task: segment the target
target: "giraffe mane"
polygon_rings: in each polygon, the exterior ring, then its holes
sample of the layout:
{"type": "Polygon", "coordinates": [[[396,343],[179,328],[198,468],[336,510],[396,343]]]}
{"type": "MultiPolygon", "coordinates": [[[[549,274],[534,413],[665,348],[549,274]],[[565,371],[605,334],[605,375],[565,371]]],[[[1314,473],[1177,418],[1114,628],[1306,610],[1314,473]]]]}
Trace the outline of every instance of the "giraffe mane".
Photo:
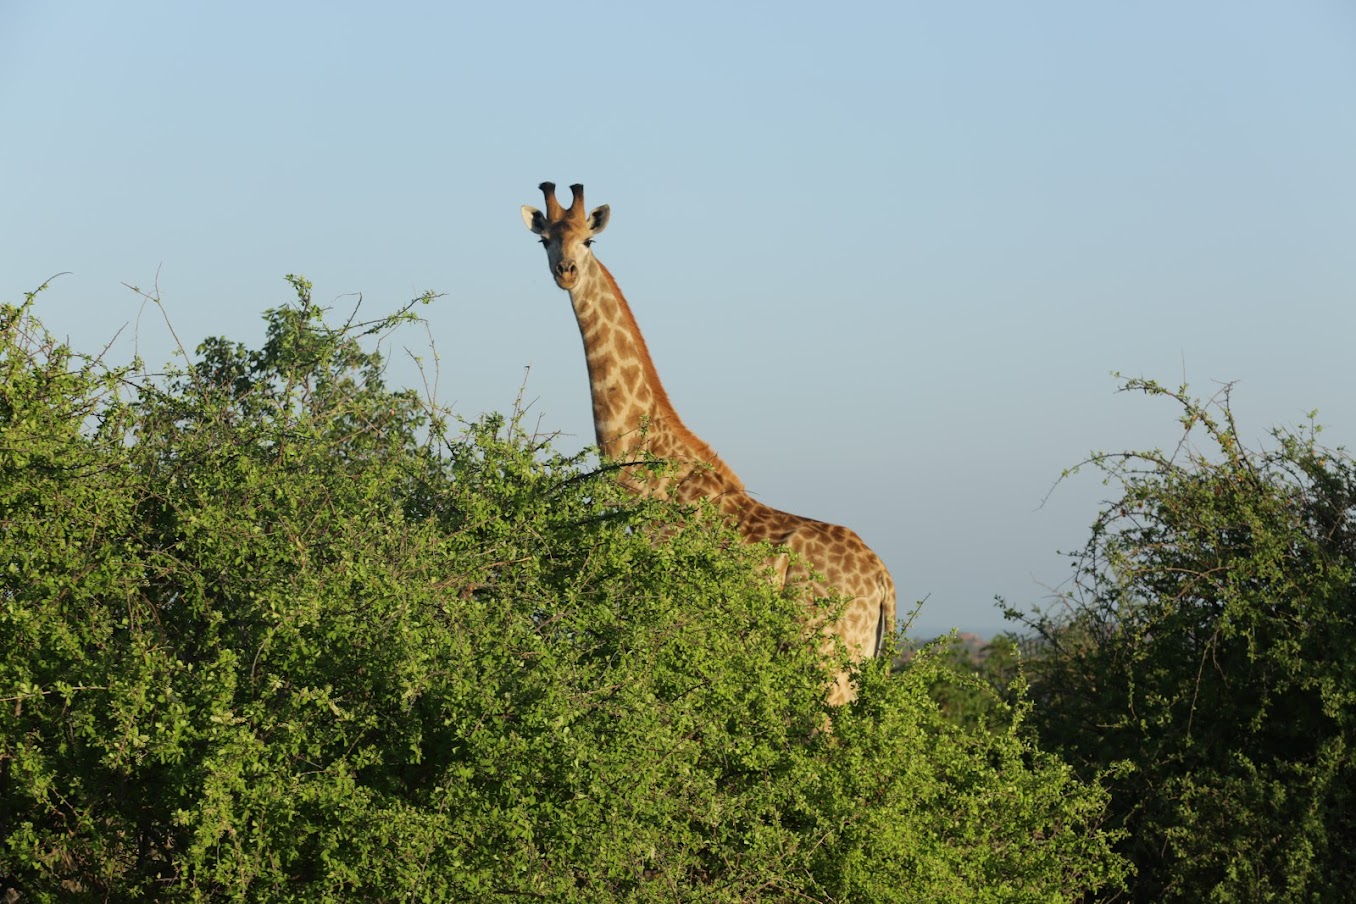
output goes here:
{"type": "Polygon", "coordinates": [[[621,313],[631,327],[637,342],[646,377],[654,391],[656,407],[663,411],[664,418],[681,441],[692,449],[729,487],[730,491],[745,492],[745,487],[742,481],[728,465],[719,457],[711,446],[690,430],[677,413],[658,374],[643,334],[640,330],[624,294],[611,273],[601,260],[595,257],[594,261],[603,275],[610,289],[623,302],[621,313]]]}

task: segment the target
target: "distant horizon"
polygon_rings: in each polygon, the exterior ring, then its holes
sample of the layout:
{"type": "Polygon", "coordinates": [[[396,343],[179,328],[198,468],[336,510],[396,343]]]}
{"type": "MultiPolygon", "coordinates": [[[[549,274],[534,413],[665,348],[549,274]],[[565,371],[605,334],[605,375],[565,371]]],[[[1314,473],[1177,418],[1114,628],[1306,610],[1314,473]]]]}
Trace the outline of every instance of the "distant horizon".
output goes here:
{"type": "MultiPolygon", "coordinates": [[[[992,625],[978,628],[968,627],[956,627],[954,630],[961,634],[970,634],[988,641],[1001,634],[1008,633],[1015,633],[1019,634],[1028,633],[1017,623],[1009,622],[1006,627],[992,625]]],[[[912,639],[929,640],[947,635],[954,629],[946,628],[913,627],[909,629],[906,635],[912,639]]]]}

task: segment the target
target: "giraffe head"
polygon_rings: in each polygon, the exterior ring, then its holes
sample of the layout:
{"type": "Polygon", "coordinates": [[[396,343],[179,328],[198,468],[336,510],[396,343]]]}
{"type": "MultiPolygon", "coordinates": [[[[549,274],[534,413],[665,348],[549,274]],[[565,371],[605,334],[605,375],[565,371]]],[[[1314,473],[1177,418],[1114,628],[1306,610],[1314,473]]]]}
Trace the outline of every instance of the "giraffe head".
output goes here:
{"type": "Polygon", "coordinates": [[[539,187],[544,194],[547,210],[545,214],[533,207],[525,205],[521,209],[524,222],[533,233],[538,235],[547,252],[550,269],[555,282],[560,288],[569,290],[575,287],[580,275],[580,265],[591,253],[589,249],[594,236],[602,232],[608,223],[611,208],[604,204],[585,215],[582,184],[571,185],[572,202],[569,208],[562,208],[555,196],[555,184],[545,181],[539,187]]]}

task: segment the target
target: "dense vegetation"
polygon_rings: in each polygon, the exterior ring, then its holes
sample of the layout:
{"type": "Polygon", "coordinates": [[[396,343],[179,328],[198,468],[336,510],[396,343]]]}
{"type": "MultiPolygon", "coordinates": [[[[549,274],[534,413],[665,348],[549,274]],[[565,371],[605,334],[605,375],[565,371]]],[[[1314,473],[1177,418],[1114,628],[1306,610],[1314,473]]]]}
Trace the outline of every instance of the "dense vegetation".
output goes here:
{"type": "MultiPolygon", "coordinates": [[[[766,551],[742,546],[712,514],[621,494],[606,468],[555,451],[511,416],[460,424],[413,393],[387,388],[373,341],[411,314],[331,327],[296,278],[297,302],[267,312],[268,338],[257,351],[219,338],[202,343],[194,360],[157,377],[83,358],[48,335],[34,315],[35,296],[0,311],[0,899],[23,902],[100,900],[269,901],[1068,901],[1121,888],[1126,868],[1101,826],[1108,794],[1035,745],[1020,690],[1009,705],[928,651],[894,672],[878,661],[860,671],[858,701],[831,713],[822,699],[828,673],[803,629],[803,600],[770,587],[759,563],[766,551]],[[951,685],[983,697],[982,718],[957,719],[936,702],[951,685]]],[[[1313,756],[1333,764],[1342,752],[1320,743],[1313,756]]]]}
{"type": "Polygon", "coordinates": [[[945,642],[860,671],[858,702],[831,712],[822,694],[830,670],[804,635],[803,601],[762,578],[763,549],[744,547],[711,512],[630,497],[588,456],[563,456],[509,415],[462,423],[412,392],[387,388],[374,340],[413,316],[410,309],[369,322],[330,326],[299,278],[296,302],[267,312],[262,348],[208,339],[191,362],[159,376],[82,357],[49,336],[34,315],[35,296],[0,311],[0,900],[115,900],[1002,901],[1337,901],[1354,885],[1356,693],[1356,461],[1318,442],[1318,427],[1276,431],[1268,448],[1247,448],[1223,392],[1207,403],[1143,380],[1126,387],[1175,402],[1185,433],[1175,450],[1097,455],[1090,462],[1115,490],[1076,561],[1076,586],[1057,610],[1021,616],[1030,634],[995,644],[980,661],[945,642]]]}
{"type": "Polygon", "coordinates": [[[1138,379],[1125,387],[1175,402],[1185,433],[1174,451],[1095,456],[1091,462],[1118,492],[1098,517],[1085,549],[1076,557],[1078,583],[1062,611],[1028,619],[1040,641],[1024,661],[1035,701],[1031,723],[1044,745],[1061,753],[1089,778],[1100,775],[1111,789],[1114,824],[1127,830],[1120,848],[1137,865],[1133,901],[1322,902],[1352,900],[1356,881],[1356,619],[1356,464],[1347,453],[1319,444],[1317,426],[1274,432],[1270,448],[1250,450],[1239,435],[1226,390],[1209,402],[1138,379]]]}

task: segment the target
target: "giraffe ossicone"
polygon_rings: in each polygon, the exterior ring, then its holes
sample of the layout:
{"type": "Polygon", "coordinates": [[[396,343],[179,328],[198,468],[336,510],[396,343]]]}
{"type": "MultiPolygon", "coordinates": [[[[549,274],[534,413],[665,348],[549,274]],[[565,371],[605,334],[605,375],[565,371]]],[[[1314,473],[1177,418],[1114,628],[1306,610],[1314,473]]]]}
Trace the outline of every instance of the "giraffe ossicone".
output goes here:
{"type": "MultiPolygon", "coordinates": [[[[886,653],[895,627],[895,587],[881,559],[850,529],[771,508],[749,495],[742,482],[711,448],[684,425],[668,399],[632,311],[612,275],[591,252],[592,239],[607,227],[611,211],[607,204],[586,212],[583,185],[571,184],[572,200],[568,209],[557,200],[553,182],[540,184],[547,212],[523,205],[523,221],[545,247],[551,274],[558,287],[568,291],[583,341],[590,383],[596,438],[603,456],[610,461],[640,461],[647,452],[672,466],[658,479],[621,473],[628,488],[645,495],[674,495],[682,502],[710,499],[748,542],[766,541],[793,551],[823,578],[817,580],[783,554],[772,563],[781,583],[806,582],[810,597],[850,597],[840,617],[824,628],[841,639],[855,659],[886,653]]],[[[854,694],[846,674],[839,674],[829,690],[829,703],[843,704],[854,694]]]]}

